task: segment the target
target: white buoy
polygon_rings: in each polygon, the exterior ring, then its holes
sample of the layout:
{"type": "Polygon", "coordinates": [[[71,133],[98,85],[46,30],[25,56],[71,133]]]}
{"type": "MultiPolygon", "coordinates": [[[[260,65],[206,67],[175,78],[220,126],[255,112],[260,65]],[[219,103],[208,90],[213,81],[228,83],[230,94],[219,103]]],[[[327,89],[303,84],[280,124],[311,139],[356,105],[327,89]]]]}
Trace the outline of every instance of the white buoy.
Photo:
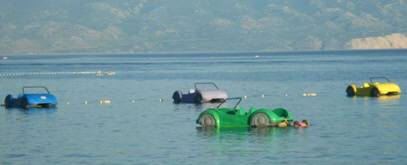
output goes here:
{"type": "Polygon", "coordinates": [[[158,100],[161,102],[163,102],[163,99],[161,98],[158,100]]]}
{"type": "Polygon", "coordinates": [[[260,96],[263,98],[265,98],[265,95],[263,94],[260,96]]]}
{"type": "Polygon", "coordinates": [[[244,99],[247,99],[247,96],[245,94],[244,99]]]}
{"type": "Polygon", "coordinates": [[[112,71],[108,71],[104,72],[100,70],[98,70],[98,72],[97,70],[95,74],[97,77],[106,76],[112,76],[116,75],[116,72],[112,71]]]}
{"type": "Polygon", "coordinates": [[[68,105],[71,103],[69,102],[65,103],[68,105]]]}
{"type": "Polygon", "coordinates": [[[88,104],[88,101],[85,101],[84,104],[88,104]]]}
{"type": "Polygon", "coordinates": [[[100,101],[99,99],[99,104],[110,104],[113,102],[109,99],[101,99],[100,101]]]}
{"type": "Polygon", "coordinates": [[[303,96],[309,96],[313,97],[317,96],[317,94],[312,92],[307,92],[309,93],[303,93],[303,96]]]}
{"type": "Polygon", "coordinates": [[[3,56],[3,60],[7,60],[9,58],[5,56],[4,58],[3,56]]]}
{"type": "Polygon", "coordinates": [[[99,70],[99,71],[96,72],[96,76],[99,76],[97,77],[102,76],[103,76],[103,72],[99,70]]]}
{"type": "Polygon", "coordinates": [[[135,100],[131,100],[132,104],[133,103],[137,102],[135,100]]]}
{"type": "Polygon", "coordinates": [[[112,71],[107,71],[109,72],[105,72],[105,75],[109,76],[113,76],[116,75],[116,72],[112,71]]]}

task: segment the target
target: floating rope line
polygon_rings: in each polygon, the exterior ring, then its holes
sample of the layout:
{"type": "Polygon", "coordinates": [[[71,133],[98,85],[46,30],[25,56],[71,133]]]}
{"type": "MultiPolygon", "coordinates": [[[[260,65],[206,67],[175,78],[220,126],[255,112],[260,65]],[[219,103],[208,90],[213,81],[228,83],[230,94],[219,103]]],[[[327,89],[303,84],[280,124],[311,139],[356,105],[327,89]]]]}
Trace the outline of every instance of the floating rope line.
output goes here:
{"type": "MultiPolygon", "coordinates": [[[[156,97],[152,96],[154,97],[149,97],[137,98],[129,100],[129,103],[136,104],[134,103],[145,101],[154,101],[154,100],[162,103],[167,102],[172,102],[172,99],[163,97],[156,97]]],[[[98,99],[90,99],[94,101],[85,100],[80,103],[86,105],[90,104],[109,105],[114,104],[111,98],[100,98],[98,99]]],[[[271,96],[275,97],[288,96],[288,94],[286,93],[284,93],[280,95],[261,94],[247,95],[243,95],[242,98],[247,100],[248,99],[260,98],[263,99],[270,98],[271,96]]],[[[314,97],[318,96],[317,93],[311,92],[305,92],[307,93],[299,94],[297,95],[299,96],[310,97],[314,97]]],[[[68,101],[67,100],[66,105],[69,105],[73,103],[69,101],[68,101]]]]}
{"type": "MultiPolygon", "coordinates": [[[[109,105],[113,104],[113,103],[112,99],[108,98],[101,98],[97,99],[85,99],[85,100],[80,102],[80,104],[86,105],[90,104],[109,105]],[[89,101],[92,100],[94,101],[89,101]]],[[[172,99],[168,99],[163,97],[145,97],[141,98],[137,98],[129,100],[129,103],[136,104],[134,103],[145,101],[150,101],[154,100],[158,101],[162,103],[167,102],[172,102],[172,99]]],[[[271,96],[276,96],[278,95],[260,94],[257,94],[253,95],[245,95],[241,97],[245,99],[260,98],[264,99],[271,96]]],[[[309,96],[313,97],[318,96],[316,93],[310,92],[306,92],[308,93],[303,93],[302,96],[309,96]]],[[[75,104],[73,102],[69,101],[67,101],[63,102],[67,105],[75,104]]],[[[289,94],[285,93],[284,92],[283,96],[287,96],[289,94]]]]}
{"type": "Polygon", "coordinates": [[[0,77],[12,77],[31,76],[42,76],[59,75],[94,75],[99,77],[102,76],[112,76],[116,75],[116,72],[112,71],[102,71],[98,70],[100,71],[89,71],[71,72],[23,72],[5,73],[0,73],[0,77]]]}

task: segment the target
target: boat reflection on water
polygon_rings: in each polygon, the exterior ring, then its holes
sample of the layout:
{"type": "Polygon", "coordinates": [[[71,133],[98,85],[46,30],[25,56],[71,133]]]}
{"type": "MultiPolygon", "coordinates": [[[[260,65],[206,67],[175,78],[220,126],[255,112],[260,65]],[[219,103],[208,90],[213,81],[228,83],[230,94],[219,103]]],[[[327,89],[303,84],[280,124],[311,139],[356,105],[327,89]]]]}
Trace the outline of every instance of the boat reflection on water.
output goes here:
{"type": "Polygon", "coordinates": [[[251,135],[264,136],[273,135],[277,135],[286,133],[294,129],[293,127],[282,128],[274,127],[267,127],[265,128],[250,128],[250,130],[249,130],[251,135]]]}
{"type": "Polygon", "coordinates": [[[402,97],[399,95],[382,95],[384,96],[374,97],[352,97],[352,98],[353,101],[357,101],[361,99],[363,99],[365,101],[369,101],[376,100],[380,102],[386,102],[397,101],[402,97]]]}
{"type": "Polygon", "coordinates": [[[396,106],[400,106],[401,95],[388,95],[390,96],[384,95],[386,96],[372,97],[361,97],[357,98],[357,97],[352,98],[352,101],[357,104],[362,104],[364,108],[369,109],[373,107],[379,107],[387,109],[392,109],[396,106]]]}
{"type": "Polygon", "coordinates": [[[379,105],[383,108],[388,109],[394,109],[394,107],[396,107],[400,106],[400,95],[395,95],[391,96],[381,96],[377,98],[377,101],[379,105]]]}
{"type": "Polygon", "coordinates": [[[260,136],[267,136],[274,135],[272,136],[284,134],[296,129],[293,127],[282,128],[274,127],[256,128],[252,127],[246,128],[228,128],[202,127],[196,127],[197,130],[199,135],[211,137],[210,136],[226,135],[229,134],[239,135],[260,136]]]}
{"type": "Polygon", "coordinates": [[[42,113],[52,113],[56,112],[56,108],[31,108],[23,110],[22,111],[27,114],[42,113]]]}
{"type": "Polygon", "coordinates": [[[6,110],[9,111],[18,111],[25,114],[31,114],[48,113],[53,113],[57,111],[57,108],[30,108],[26,109],[18,108],[10,108],[6,110]]]}
{"type": "Polygon", "coordinates": [[[201,112],[209,108],[215,108],[220,104],[218,103],[211,103],[195,104],[186,104],[180,103],[182,104],[173,104],[174,108],[172,108],[176,111],[189,111],[187,112],[191,111],[192,108],[194,111],[201,112]]]}
{"type": "Polygon", "coordinates": [[[356,101],[357,100],[361,99],[361,98],[366,101],[369,100],[373,100],[378,99],[376,100],[384,102],[388,101],[399,100],[401,97],[401,95],[382,95],[384,96],[374,97],[352,97],[352,100],[356,101]]]}
{"type": "Polygon", "coordinates": [[[381,96],[377,98],[379,102],[383,102],[396,101],[400,99],[400,95],[393,95],[389,96],[381,96]]]}

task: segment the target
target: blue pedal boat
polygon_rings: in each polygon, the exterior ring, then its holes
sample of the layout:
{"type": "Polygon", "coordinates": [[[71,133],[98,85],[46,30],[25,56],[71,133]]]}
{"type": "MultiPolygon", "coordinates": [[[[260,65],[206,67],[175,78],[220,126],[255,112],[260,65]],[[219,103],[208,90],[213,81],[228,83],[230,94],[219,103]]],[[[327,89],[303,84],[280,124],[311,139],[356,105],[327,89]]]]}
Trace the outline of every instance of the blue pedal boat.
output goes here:
{"type": "Polygon", "coordinates": [[[4,106],[7,108],[21,108],[25,109],[34,108],[55,108],[57,104],[57,98],[52,94],[49,91],[46,87],[42,86],[26,86],[22,88],[22,93],[20,94],[15,98],[12,95],[8,94],[4,100],[4,106]]]}

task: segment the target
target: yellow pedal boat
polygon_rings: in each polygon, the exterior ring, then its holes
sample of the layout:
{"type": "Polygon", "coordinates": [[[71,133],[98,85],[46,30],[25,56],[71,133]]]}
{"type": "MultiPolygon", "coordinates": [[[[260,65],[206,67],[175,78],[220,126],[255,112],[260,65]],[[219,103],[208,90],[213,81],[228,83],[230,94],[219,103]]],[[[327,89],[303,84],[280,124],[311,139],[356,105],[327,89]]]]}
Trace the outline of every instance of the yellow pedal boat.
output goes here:
{"type": "Polygon", "coordinates": [[[351,97],[354,96],[368,96],[375,97],[393,95],[400,95],[401,91],[400,86],[390,81],[388,78],[384,77],[371,77],[369,82],[365,82],[359,87],[358,88],[356,84],[353,84],[349,85],[346,89],[347,96],[351,97]],[[377,80],[381,80],[382,81],[377,81],[377,80]]]}

